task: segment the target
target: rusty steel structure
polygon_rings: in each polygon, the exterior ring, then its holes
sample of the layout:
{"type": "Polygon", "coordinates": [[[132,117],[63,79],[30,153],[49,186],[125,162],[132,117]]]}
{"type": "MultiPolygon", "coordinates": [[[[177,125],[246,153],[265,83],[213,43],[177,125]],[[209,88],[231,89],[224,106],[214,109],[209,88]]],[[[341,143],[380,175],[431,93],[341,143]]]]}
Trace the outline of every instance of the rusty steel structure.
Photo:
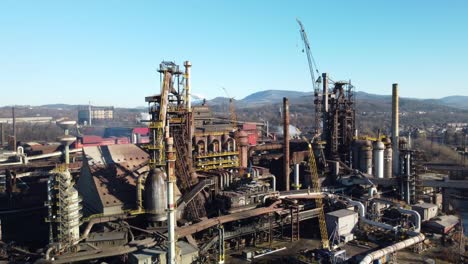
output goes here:
{"type": "Polygon", "coordinates": [[[322,106],[321,116],[322,116],[323,129],[321,137],[326,142],[325,149],[325,154],[327,159],[341,161],[349,166],[351,163],[350,148],[355,132],[356,127],[355,120],[355,97],[354,86],[349,82],[341,81],[333,83],[325,72],[322,76],[323,86],[323,90],[322,94],[316,94],[315,103],[322,106]],[[331,89],[328,85],[332,85],[331,89]]]}

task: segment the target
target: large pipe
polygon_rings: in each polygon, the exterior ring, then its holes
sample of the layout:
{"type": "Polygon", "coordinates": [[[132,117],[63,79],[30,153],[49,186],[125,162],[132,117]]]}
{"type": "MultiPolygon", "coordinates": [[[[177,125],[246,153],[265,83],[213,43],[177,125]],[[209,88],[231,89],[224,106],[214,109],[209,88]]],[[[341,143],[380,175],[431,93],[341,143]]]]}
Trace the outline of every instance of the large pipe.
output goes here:
{"type": "Polygon", "coordinates": [[[289,178],[290,170],[289,163],[290,157],[289,140],[290,142],[289,133],[289,105],[288,98],[284,97],[283,100],[283,115],[284,119],[283,126],[284,144],[283,153],[283,166],[284,172],[283,170],[284,176],[285,190],[288,191],[290,190],[290,182],[289,178]]]}
{"type": "Polygon", "coordinates": [[[399,157],[399,103],[398,84],[394,82],[393,86],[392,95],[392,138],[393,160],[393,173],[395,176],[399,176],[400,174],[399,157]]]}
{"type": "Polygon", "coordinates": [[[388,230],[394,231],[398,228],[384,223],[377,222],[370,220],[365,217],[366,213],[365,207],[361,202],[352,200],[348,198],[346,199],[349,203],[349,204],[358,208],[359,218],[361,221],[367,224],[381,228],[388,230]]]}
{"type": "Polygon", "coordinates": [[[174,184],[176,180],[175,173],[175,162],[176,158],[175,156],[175,152],[173,148],[173,138],[169,136],[166,140],[167,150],[166,148],[167,166],[167,175],[168,173],[167,182],[167,209],[168,207],[167,214],[168,235],[167,262],[169,264],[176,264],[176,246],[175,229],[176,225],[175,218],[175,209],[174,188],[174,184]]]}
{"type": "Polygon", "coordinates": [[[410,210],[399,207],[400,208],[397,208],[398,211],[405,214],[409,214],[413,216],[414,218],[414,224],[415,228],[414,231],[419,233],[421,229],[421,217],[419,213],[418,212],[414,210],[410,210]]]}
{"type": "Polygon", "coordinates": [[[372,252],[368,254],[361,260],[360,264],[370,264],[384,256],[388,255],[397,251],[408,247],[421,242],[424,241],[425,237],[422,233],[419,233],[414,236],[402,241],[381,249],[372,252]]]}

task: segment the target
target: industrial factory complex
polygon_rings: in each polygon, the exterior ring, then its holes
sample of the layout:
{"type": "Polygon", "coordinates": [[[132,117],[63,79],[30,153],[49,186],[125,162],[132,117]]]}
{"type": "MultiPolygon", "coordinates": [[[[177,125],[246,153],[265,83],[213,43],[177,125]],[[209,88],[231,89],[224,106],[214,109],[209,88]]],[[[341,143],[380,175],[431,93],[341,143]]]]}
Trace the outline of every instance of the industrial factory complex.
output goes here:
{"type": "MultiPolygon", "coordinates": [[[[147,104],[147,119],[134,126],[106,126],[106,122],[115,120],[114,107],[79,107],[77,120],[66,119],[55,122],[62,132],[55,142],[20,142],[14,133],[7,139],[2,125],[2,143],[0,153],[0,263],[132,263],[136,264],[163,263],[361,263],[432,263],[430,252],[438,247],[459,247],[461,251],[454,256],[461,264],[464,260],[464,237],[460,217],[453,213],[454,197],[462,196],[468,189],[468,181],[451,178],[447,172],[428,169],[424,164],[419,150],[412,148],[411,137],[399,137],[399,84],[387,84],[392,93],[392,128],[381,128],[391,134],[375,131],[376,136],[361,134],[356,125],[356,103],[355,88],[350,81],[332,81],[327,73],[318,74],[313,65],[306,33],[299,22],[310,69],[314,99],[310,104],[310,112],[314,117],[313,131],[305,136],[290,135],[289,99],[285,97],[282,102],[282,134],[271,133],[264,122],[238,120],[234,105],[230,105],[228,118],[218,118],[207,103],[192,102],[191,62],[161,61],[158,70],[162,83],[155,94],[141,95],[141,101],[147,104]]],[[[15,126],[16,117],[4,121],[15,126]]]]}

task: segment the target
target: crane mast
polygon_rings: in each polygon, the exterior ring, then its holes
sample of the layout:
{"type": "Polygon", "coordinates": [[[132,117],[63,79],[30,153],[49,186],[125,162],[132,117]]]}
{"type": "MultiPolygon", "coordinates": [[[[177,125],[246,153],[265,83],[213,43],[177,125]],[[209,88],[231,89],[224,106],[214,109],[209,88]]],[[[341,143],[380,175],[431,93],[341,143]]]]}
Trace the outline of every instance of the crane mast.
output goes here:
{"type": "Polygon", "coordinates": [[[301,37],[304,43],[304,50],[307,57],[310,75],[315,98],[314,102],[315,106],[315,133],[316,135],[320,134],[320,130],[322,105],[322,100],[320,96],[320,86],[321,80],[319,72],[315,61],[312,55],[309,41],[302,22],[298,19],[296,19],[300,27],[300,31],[301,37]],[[318,79],[315,78],[315,72],[318,76],[318,79]]]}

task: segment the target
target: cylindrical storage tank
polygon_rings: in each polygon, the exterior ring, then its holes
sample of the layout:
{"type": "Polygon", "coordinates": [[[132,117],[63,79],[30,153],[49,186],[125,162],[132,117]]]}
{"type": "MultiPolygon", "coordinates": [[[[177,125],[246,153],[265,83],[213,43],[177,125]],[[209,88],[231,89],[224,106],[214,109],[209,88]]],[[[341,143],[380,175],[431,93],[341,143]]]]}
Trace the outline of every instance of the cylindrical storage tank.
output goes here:
{"type": "Polygon", "coordinates": [[[365,143],[361,146],[360,151],[360,170],[365,173],[371,175],[372,173],[372,145],[371,141],[365,141],[365,143]]]}
{"type": "Polygon", "coordinates": [[[377,142],[374,142],[373,156],[374,164],[374,176],[378,178],[384,178],[384,151],[385,147],[383,142],[379,141],[375,141],[377,142]]]}
{"type": "Polygon", "coordinates": [[[353,169],[360,169],[360,149],[365,142],[364,140],[355,140],[352,145],[352,163],[353,169]]]}
{"type": "Polygon", "coordinates": [[[167,199],[167,188],[165,182],[167,177],[165,172],[162,169],[157,168],[150,170],[150,171],[146,180],[145,185],[145,192],[146,210],[148,214],[148,220],[151,222],[157,222],[166,221],[167,217],[166,211],[167,199]]]}
{"type": "Polygon", "coordinates": [[[392,146],[391,142],[389,138],[387,138],[384,144],[386,147],[384,151],[384,178],[391,178],[393,177],[392,173],[393,167],[393,159],[392,161],[393,153],[392,146]]]}

